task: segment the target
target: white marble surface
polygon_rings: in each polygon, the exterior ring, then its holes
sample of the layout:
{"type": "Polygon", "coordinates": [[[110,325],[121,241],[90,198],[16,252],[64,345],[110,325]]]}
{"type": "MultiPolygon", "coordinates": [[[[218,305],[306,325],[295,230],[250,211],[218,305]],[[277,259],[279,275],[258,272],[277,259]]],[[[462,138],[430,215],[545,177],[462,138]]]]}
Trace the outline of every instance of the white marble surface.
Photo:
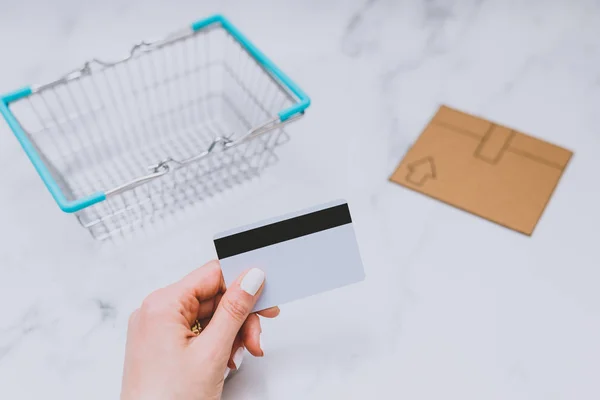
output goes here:
{"type": "Polygon", "coordinates": [[[119,248],[99,248],[71,217],[59,212],[3,122],[0,128],[0,399],[57,398],[116,399],[119,391],[127,317],[149,291],[173,281],[215,255],[210,238],[216,231],[339,197],[350,200],[367,276],[364,283],[282,307],[280,319],[264,322],[265,359],[248,359],[242,371],[227,384],[225,399],[309,399],[358,398],[439,399],[596,399],[600,397],[600,234],[600,135],[597,121],[600,110],[600,3],[596,0],[312,1],[75,1],[2,1],[0,8],[0,92],[49,79],[93,55],[118,54],[140,38],[158,36],[216,11],[226,14],[309,93],[314,101],[305,118],[291,129],[293,139],[280,153],[282,161],[259,182],[211,201],[196,218],[190,218],[162,236],[119,248]],[[440,102],[476,113],[573,149],[576,153],[533,237],[528,238],[389,183],[386,179],[440,102]]]}

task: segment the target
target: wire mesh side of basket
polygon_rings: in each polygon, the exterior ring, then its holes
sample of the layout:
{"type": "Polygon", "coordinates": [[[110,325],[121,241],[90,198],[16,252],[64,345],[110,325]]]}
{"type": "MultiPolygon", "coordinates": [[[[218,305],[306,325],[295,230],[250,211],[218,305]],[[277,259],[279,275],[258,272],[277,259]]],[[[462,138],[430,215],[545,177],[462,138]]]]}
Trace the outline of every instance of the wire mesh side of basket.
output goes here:
{"type": "Polygon", "coordinates": [[[185,34],[156,46],[149,46],[116,63],[96,62],[94,71],[89,64],[77,73],[38,88],[29,96],[12,104],[11,109],[60,187],[69,199],[76,199],[99,190],[107,193],[107,200],[77,212],[78,221],[99,240],[127,233],[251,178],[276,161],[275,149],[289,139],[278,119],[278,112],[294,103],[294,97],[271,75],[224,29],[215,27],[185,34]]]}

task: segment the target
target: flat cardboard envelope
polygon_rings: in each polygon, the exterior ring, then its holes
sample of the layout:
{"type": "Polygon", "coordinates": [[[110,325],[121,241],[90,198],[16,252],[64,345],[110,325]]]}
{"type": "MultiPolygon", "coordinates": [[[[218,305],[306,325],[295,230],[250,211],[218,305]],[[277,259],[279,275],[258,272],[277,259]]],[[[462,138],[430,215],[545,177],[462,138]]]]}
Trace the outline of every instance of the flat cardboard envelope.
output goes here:
{"type": "Polygon", "coordinates": [[[401,162],[389,180],[527,235],[531,235],[573,153],[565,149],[489,121],[469,115],[442,105],[439,110],[401,162]]]}

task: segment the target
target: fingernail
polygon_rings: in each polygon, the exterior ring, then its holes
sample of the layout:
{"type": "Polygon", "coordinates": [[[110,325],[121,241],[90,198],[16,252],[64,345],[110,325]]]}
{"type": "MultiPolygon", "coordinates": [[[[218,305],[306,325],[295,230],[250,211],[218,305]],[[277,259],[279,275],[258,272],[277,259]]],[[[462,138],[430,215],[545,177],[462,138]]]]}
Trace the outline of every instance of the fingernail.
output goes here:
{"type": "Polygon", "coordinates": [[[253,296],[257,293],[263,283],[265,278],[265,274],[262,270],[255,268],[251,268],[243,278],[240,284],[241,289],[253,296]]]}
{"type": "Polygon", "coordinates": [[[261,350],[263,354],[264,357],[264,349],[262,339],[262,335],[259,335],[259,345],[261,350]]]}
{"type": "Polygon", "coordinates": [[[224,381],[227,378],[230,373],[231,369],[230,371],[230,368],[226,367],[224,374],[224,381]]]}
{"type": "Polygon", "coordinates": [[[242,363],[244,357],[244,353],[245,351],[244,347],[241,347],[237,349],[233,356],[233,362],[235,365],[237,370],[238,369],[239,369],[242,363]]]}

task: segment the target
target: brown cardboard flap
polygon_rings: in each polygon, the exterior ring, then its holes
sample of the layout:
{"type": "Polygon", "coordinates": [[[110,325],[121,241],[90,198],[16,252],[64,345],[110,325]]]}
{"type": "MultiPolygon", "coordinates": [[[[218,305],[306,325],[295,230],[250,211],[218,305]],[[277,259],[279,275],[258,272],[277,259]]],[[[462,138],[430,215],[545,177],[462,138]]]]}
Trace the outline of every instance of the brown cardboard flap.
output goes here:
{"type": "Polygon", "coordinates": [[[509,145],[515,133],[511,129],[501,126],[490,124],[489,129],[481,140],[475,152],[475,157],[487,162],[494,164],[498,162],[509,145]]]}
{"type": "Polygon", "coordinates": [[[570,151],[478,117],[474,117],[446,106],[442,106],[406,155],[389,180],[528,235],[532,233],[562,174],[572,155],[570,151]]]}
{"type": "Polygon", "coordinates": [[[556,168],[563,169],[565,168],[572,155],[572,152],[557,146],[523,134],[515,136],[512,142],[511,151],[524,157],[531,157],[540,162],[555,166],[556,168]]]}
{"type": "Polygon", "coordinates": [[[451,129],[463,131],[464,133],[473,135],[479,137],[483,137],[489,128],[490,126],[490,122],[484,119],[467,114],[453,109],[446,106],[441,106],[431,122],[433,124],[446,125],[452,128],[451,129]]]}

